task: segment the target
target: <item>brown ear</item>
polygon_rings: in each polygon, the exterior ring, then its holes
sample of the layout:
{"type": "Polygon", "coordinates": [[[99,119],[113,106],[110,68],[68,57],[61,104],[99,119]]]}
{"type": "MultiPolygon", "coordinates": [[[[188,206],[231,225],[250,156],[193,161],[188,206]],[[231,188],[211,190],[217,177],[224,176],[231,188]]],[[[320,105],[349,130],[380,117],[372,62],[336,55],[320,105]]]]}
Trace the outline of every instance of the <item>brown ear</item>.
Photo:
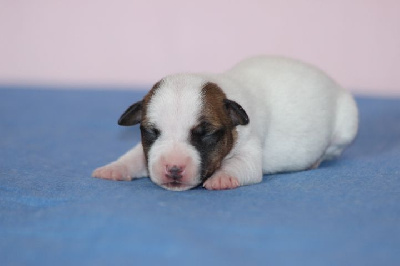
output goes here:
{"type": "Polygon", "coordinates": [[[247,114],[245,110],[237,103],[234,101],[226,99],[224,99],[224,102],[226,110],[227,110],[232,122],[234,126],[241,125],[246,125],[249,123],[249,119],[247,114]]]}
{"type": "Polygon", "coordinates": [[[143,107],[142,101],[138,101],[129,107],[121,116],[118,121],[118,124],[124,126],[131,126],[140,123],[142,118],[142,105],[143,107]]]}

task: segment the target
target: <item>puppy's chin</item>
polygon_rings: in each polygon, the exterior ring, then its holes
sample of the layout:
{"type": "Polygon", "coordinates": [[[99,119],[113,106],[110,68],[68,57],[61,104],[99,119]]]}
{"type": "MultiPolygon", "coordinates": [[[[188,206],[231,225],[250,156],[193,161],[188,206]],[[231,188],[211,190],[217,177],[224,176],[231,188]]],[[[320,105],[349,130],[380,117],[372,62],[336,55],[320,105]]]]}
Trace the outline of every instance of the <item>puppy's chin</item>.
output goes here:
{"type": "Polygon", "coordinates": [[[159,184],[155,183],[163,188],[171,191],[183,191],[191,189],[198,186],[200,183],[191,184],[179,182],[180,181],[171,181],[173,182],[168,182],[159,184]]]}
{"type": "Polygon", "coordinates": [[[176,179],[171,178],[168,174],[164,173],[160,173],[159,171],[150,171],[150,177],[151,181],[159,186],[172,191],[181,191],[188,190],[197,186],[201,184],[201,181],[199,177],[196,173],[198,171],[185,171],[185,169],[182,173],[182,176],[176,179]]]}

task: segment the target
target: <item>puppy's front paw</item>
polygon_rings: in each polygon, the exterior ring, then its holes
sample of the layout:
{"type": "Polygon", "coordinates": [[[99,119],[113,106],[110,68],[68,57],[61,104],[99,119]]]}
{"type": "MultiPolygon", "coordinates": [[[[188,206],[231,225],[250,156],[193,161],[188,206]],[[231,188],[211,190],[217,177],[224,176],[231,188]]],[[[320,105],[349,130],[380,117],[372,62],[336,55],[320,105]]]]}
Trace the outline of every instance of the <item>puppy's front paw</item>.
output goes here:
{"type": "Polygon", "coordinates": [[[120,181],[129,181],[133,180],[129,173],[128,169],[124,164],[114,162],[99,168],[93,171],[92,176],[94,177],[111,180],[120,181]]]}
{"type": "Polygon", "coordinates": [[[204,187],[209,190],[219,190],[232,189],[236,188],[240,186],[240,184],[237,178],[226,174],[221,172],[222,173],[219,173],[215,174],[204,182],[203,187],[204,187]]]}

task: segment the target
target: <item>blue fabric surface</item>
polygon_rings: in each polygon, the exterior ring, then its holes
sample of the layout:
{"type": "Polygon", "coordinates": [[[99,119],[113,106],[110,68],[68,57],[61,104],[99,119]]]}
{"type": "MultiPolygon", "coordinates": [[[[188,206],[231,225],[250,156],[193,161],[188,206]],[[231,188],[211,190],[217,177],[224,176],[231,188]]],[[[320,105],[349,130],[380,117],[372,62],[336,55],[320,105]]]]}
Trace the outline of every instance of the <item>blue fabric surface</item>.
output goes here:
{"type": "Polygon", "coordinates": [[[125,128],[117,126],[117,119],[126,107],[143,96],[145,92],[119,91],[64,91],[11,89],[3,88],[0,92],[0,265],[63,265],[80,264],[103,265],[161,265],[202,265],[206,264],[236,265],[400,265],[400,100],[357,98],[360,110],[360,131],[357,139],[339,160],[322,164],[321,168],[311,171],[265,176],[263,183],[228,191],[210,191],[200,188],[184,192],[167,191],[155,185],[148,178],[127,182],[113,182],[89,177],[93,169],[115,159],[139,141],[138,127],[125,128]]]}

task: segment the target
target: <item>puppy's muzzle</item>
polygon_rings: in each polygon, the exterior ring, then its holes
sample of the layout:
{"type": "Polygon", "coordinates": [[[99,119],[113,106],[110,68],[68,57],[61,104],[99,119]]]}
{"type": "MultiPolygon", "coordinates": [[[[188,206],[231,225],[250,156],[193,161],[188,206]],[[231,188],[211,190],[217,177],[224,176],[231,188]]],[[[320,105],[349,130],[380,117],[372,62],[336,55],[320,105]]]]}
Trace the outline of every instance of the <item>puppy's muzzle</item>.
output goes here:
{"type": "Polygon", "coordinates": [[[169,142],[159,143],[151,149],[149,159],[149,165],[150,177],[152,181],[161,186],[168,189],[178,191],[189,189],[202,183],[199,177],[199,169],[200,161],[197,152],[190,146],[181,142],[169,142]]]}

